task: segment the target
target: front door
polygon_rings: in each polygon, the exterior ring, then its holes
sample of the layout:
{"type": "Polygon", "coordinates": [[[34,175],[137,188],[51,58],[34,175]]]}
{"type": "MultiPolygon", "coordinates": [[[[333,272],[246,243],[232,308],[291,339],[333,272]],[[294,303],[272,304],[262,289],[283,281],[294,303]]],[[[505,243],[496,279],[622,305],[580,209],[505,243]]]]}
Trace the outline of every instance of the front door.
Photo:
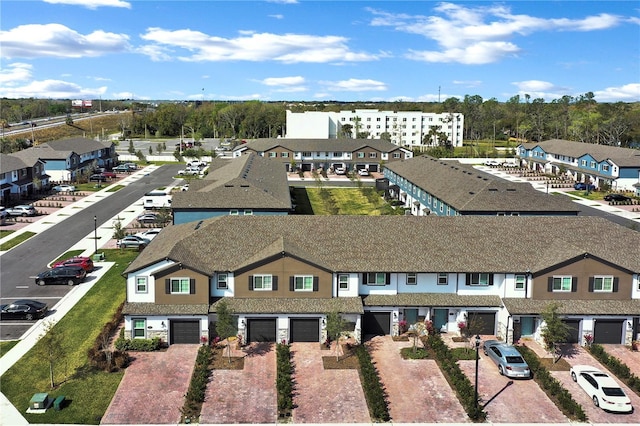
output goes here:
{"type": "Polygon", "coordinates": [[[534,334],[535,330],[535,318],[533,317],[522,317],[520,318],[521,328],[521,336],[531,336],[534,334]]]}
{"type": "Polygon", "coordinates": [[[407,325],[412,325],[417,323],[418,311],[418,309],[404,309],[404,318],[407,323],[407,325]]]}
{"type": "Polygon", "coordinates": [[[448,309],[434,309],[433,314],[433,320],[434,330],[439,331],[443,328],[442,327],[447,325],[448,321],[448,309]]]}

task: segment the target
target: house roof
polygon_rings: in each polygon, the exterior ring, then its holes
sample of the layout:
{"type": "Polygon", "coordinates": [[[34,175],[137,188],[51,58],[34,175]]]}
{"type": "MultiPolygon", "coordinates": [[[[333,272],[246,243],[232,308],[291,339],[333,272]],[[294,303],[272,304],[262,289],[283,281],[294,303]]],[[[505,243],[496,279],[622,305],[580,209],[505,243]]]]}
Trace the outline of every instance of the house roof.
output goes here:
{"type": "Polygon", "coordinates": [[[601,259],[636,273],[640,272],[640,233],[598,217],[515,217],[461,216],[451,217],[421,216],[316,216],[294,215],[231,216],[225,215],[199,222],[167,226],[131,264],[125,272],[131,272],[164,260],[169,259],[211,275],[218,271],[234,271],[270,254],[281,247],[285,253],[290,249],[310,262],[332,271],[367,272],[511,272],[541,271],[565,261],[588,255],[601,259]]]}
{"type": "Polygon", "coordinates": [[[636,149],[616,147],[611,146],[556,139],[546,140],[548,141],[520,144],[529,151],[539,145],[546,153],[559,154],[575,158],[579,158],[587,154],[591,155],[596,161],[610,160],[617,165],[621,167],[640,167],[640,150],[636,149]]]}
{"type": "Polygon", "coordinates": [[[10,154],[6,154],[0,153],[0,169],[3,173],[7,173],[18,170],[34,166],[35,162],[29,166],[26,163],[23,159],[17,156],[10,154]]]}
{"type": "Polygon", "coordinates": [[[538,314],[543,311],[548,304],[553,303],[559,303],[558,313],[564,315],[640,315],[640,299],[626,300],[608,300],[604,299],[594,300],[567,300],[563,301],[551,300],[537,300],[517,298],[503,298],[503,303],[511,315],[517,315],[538,314]]]}
{"type": "Polygon", "coordinates": [[[291,210],[291,203],[290,192],[286,176],[280,164],[255,154],[251,154],[230,160],[217,158],[211,163],[208,174],[204,179],[192,181],[188,190],[175,193],[172,198],[172,209],[228,209],[233,208],[266,210],[270,209],[283,210],[291,210]]]}
{"type": "Polygon", "coordinates": [[[153,303],[137,303],[125,302],[122,313],[126,315],[207,315],[210,307],[206,304],[165,304],[161,305],[153,303]]]}
{"type": "Polygon", "coordinates": [[[341,297],[332,299],[314,298],[223,298],[212,304],[210,308],[211,312],[216,312],[217,305],[222,300],[226,301],[228,308],[234,312],[254,314],[294,314],[298,313],[311,314],[322,314],[335,311],[348,314],[364,314],[362,300],[358,297],[341,297]]]}
{"type": "Polygon", "coordinates": [[[370,295],[363,297],[364,306],[421,306],[444,307],[464,307],[468,306],[481,307],[497,307],[501,306],[501,300],[499,296],[495,295],[460,295],[453,293],[401,293],[392,295],[370,295]]]}
{"type": "Polygon", "coordinates": [[[443,201],[461,213],[470,212],[518,212],[522,213],[555,212],[577,213],[579,209],[574,203],[565,197],[543,193],[533,188],[530,184],[525,182],[521,183],[511,182],[498,178],[469,166],[456,162],[441,160],[427,156],[420,156],[412,158],[388,163],[385,167],[443,201]]]}
{"type": "Polygon", "coordinates": [[[68,139],[62,139],[48,142],[41,145],[48,146],[57,151],[64,152],[74,152],[78,154],[84,154],[103,149],[111,147],[113,143],[112,141],[98,141],[93,139],[83,138],[70,138],[68,139]]]}
{"type": "Polygon", "coordinates": [[[57,159],[66,160],[70,156],[71,152],[69,151],[59,151],[52,148],[46,144],[43,144],[31,147],[12,154],[13,155],[20,158],[26,163],[31,163],[35,164],[35,162],[41,159],[43,160],[50,159],[57,159]]]}
{"type": "Polygon", "coordinates": [[[390,152],[398,150],[409,151],[388,141],[377,139],[295,139],[266,138],[252,140],[244,144],[238,145],[234,150],[246,148],[259,152],[265,152],[277,147],[281,147],[294,152],[301,152],[305,151],[314,152],[354,152],[369,147],[381,152],[390,152]]]}

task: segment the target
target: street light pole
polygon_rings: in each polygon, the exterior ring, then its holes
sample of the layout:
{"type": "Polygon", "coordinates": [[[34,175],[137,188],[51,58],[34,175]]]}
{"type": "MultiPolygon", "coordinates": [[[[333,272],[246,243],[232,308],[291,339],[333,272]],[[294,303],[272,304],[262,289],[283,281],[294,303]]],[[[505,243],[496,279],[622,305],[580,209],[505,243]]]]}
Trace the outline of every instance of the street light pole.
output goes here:
{"type": "Polygon", "coordinates": [[[479,409],[478,404],[478,375],[479,353],[479,346],[480,348],[481,339],[479,335],[476,335],[475,340],[476,359],[475,360],[475,414],[477,417],[479,409]]]}
{"type": "Polygon", "coordinates": [[[94,254],[97,254],[97,216],[94,215],[94,254]]]}

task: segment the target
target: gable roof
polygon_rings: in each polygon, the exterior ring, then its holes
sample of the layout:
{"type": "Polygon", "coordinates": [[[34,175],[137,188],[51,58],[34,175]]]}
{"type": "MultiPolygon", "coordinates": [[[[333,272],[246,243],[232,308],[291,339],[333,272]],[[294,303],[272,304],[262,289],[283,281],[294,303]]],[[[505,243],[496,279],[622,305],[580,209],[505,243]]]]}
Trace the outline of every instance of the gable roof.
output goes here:
{"type": "Polygon", "coordinates": [[[640,167],[640,150],[636,149],[616,147],[612,146],[586,143],[580,142],[557,139],[552,139],[547,141],[532,143],[525,143],[520,145],[529,150],[533,149],[537,146],[541,147],[546,153],[559,154],[575,158],[579,158],[587,154],[591,155],[596,161],[600,162],[606,160],[610,160],[617,165],[621,167],[640,167]]]}
{"type": "Polygon", "coordinates": [[[175,193],[172,198],[172,209],[229,209],[290,210],[292,206],[287,178],[281,164],[269,160],[255,154],[251,154],[229,160],[217,158],[211,163],[208,174],[204,179],[192,181],[188,190],[175,193]]]}
{"type": "Polygon", "coordinates": [[[528,270],[534,273],[586,253],[640,274],[640,233],[597,217],[507,217],[465,216],[450,217],[382,216],[222,216],[205,220],[198,224],[192,223],[170,226],[164,229],[124,272],[132,272],[168,258],[211,275],[217,271],[234,271],[282,247],[286,253],[290,243],[294,248],[303,247],[305,260],[333,271],[368,272],[524,272],[528,270]]]}
{"type": "Polygon", "coordinates": [[[66,160],[70,156],[71,152],[69,151],[58,151],[45,144],[34,146],[11,154],[21,159],[26,163],[34,163],[40,159],[45,160],[49,159],[60,160],[66,160]]]}
{"type": "Polygon", "coordinates": [[[78,154],[84,154],[111,147],[113,143],[112,141],[99,141],[92,139],[78,137],[78,138],[63,139],[52,141],[42,144],[44,146],[48,146],[57,151],[64,152],[74,152],[78,154]]]}
{"type": "Polygon", "coordinates": [[[28,166],[24,160],[16,156],[10,154],[6,154],[0,153],[0,169],[2,173],[7,173],[29,167],[33,167],[34,163],[28,166]]]}
{"type": "Polygon", "coordinates": [[[259,152],[263,152],[268,151],[277,147],[281,147],[296,152],[308,151],[311,152],[353,152],[369,147],[378,151],[386,153],[401,150],[411,152],[410,150],[405,149],[385,140],[374,139],[287,139],[264,138],[249,141],[245,144],[238,145],[234,150],[249,149],[259,152]]]}
{"type": "Polygon", "coordinates": [[[528,183],[509,182],[456,161],[446,161],[427,156],[420,156],[409,159],[391,162],[384,167],[403,177],[415,185],[443,201],[461,213],[468,212],[500,211],[535,212],[579,212],[578,207],[565,197],[543,193],[535,189],[528,183]]]}

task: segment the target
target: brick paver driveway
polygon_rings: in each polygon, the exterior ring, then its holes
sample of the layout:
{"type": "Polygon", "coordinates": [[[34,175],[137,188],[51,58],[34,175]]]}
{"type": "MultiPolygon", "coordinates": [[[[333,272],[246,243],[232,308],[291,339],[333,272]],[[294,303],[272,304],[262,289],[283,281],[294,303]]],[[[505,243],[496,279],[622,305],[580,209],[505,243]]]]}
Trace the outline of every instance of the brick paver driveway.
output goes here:
{"type": "Polygon", "coordinates": [[[244,355],[244,370],[213,370],[206,392],[200,418],[200,424],[274,423],[277,421],[277,393],[275,384],[276,376],[276,358],[275,347],[273,343],[253,343],[241,352],[234,351],[233,356],[244,355]]]}
{"type": "Polygon", "coordinates": [[[294,366],[294,378],[295,382],[293,419],[293,423],[367,423],[371,422],[364,394],[357,370],[325,370],[322,361],[322,356],[330,356],[332,352],[320,350],[320,345],[316,343],[292,343],[291,348],[294,366]]]}
{"type": "Polygon", "coordinates": [[[367,343],[384,387],[387,393],[391,420],[395,423],[416,423],[420,422],[435,423],[441,423],[448,422],[457,424],[470,421],[465,411],[434,360],[430,359],[420,360],[403,360],[400,354],[401,348],[412,346],[412,342],[396,342],[389,336],[378,336],[367,343]]]}
{"type": "Polygon", "coordinates": [[[167,351],[155,352],[130,352],[134,359],[126,370],[123,378],[100,424],[174,424],[180,421],[180,411],[184,403],[184,396],[188,389],[194,367],[199,345],[171,345],[167,351]]]}
{"type": "MultiPolygon", "coordinates": [[[[619,380],[612,374],[611,374],[621,386],[629,397],[635,410],[633,414],[622,414],[606,412],[601,409],[594,406],[592,401],[579,385],[573,381],[567,371],[560,372],[552,372],[552,374],[571,394],[574,399],[581,405],[590,422],[595,423],[640,424],[640,397],[619,380]]],[[[608,369],[601,364],[583,348],[578,346],[574,346],[562,357],[571,365],[588,365],[593,366],[608,373],[608,369]]],[[[603,345],[606,351],[611,355],[619,357],[623,362],[627,363],[627,354],[621,352],[625,350],[633,355],[629,350],[621,346],[611,345],[603,345]]],[[[638,358],[634,359],[632,355],[629,360],[632,365],[627,364],[637,376],[640,374],[638,370],[638,358]]]]}

